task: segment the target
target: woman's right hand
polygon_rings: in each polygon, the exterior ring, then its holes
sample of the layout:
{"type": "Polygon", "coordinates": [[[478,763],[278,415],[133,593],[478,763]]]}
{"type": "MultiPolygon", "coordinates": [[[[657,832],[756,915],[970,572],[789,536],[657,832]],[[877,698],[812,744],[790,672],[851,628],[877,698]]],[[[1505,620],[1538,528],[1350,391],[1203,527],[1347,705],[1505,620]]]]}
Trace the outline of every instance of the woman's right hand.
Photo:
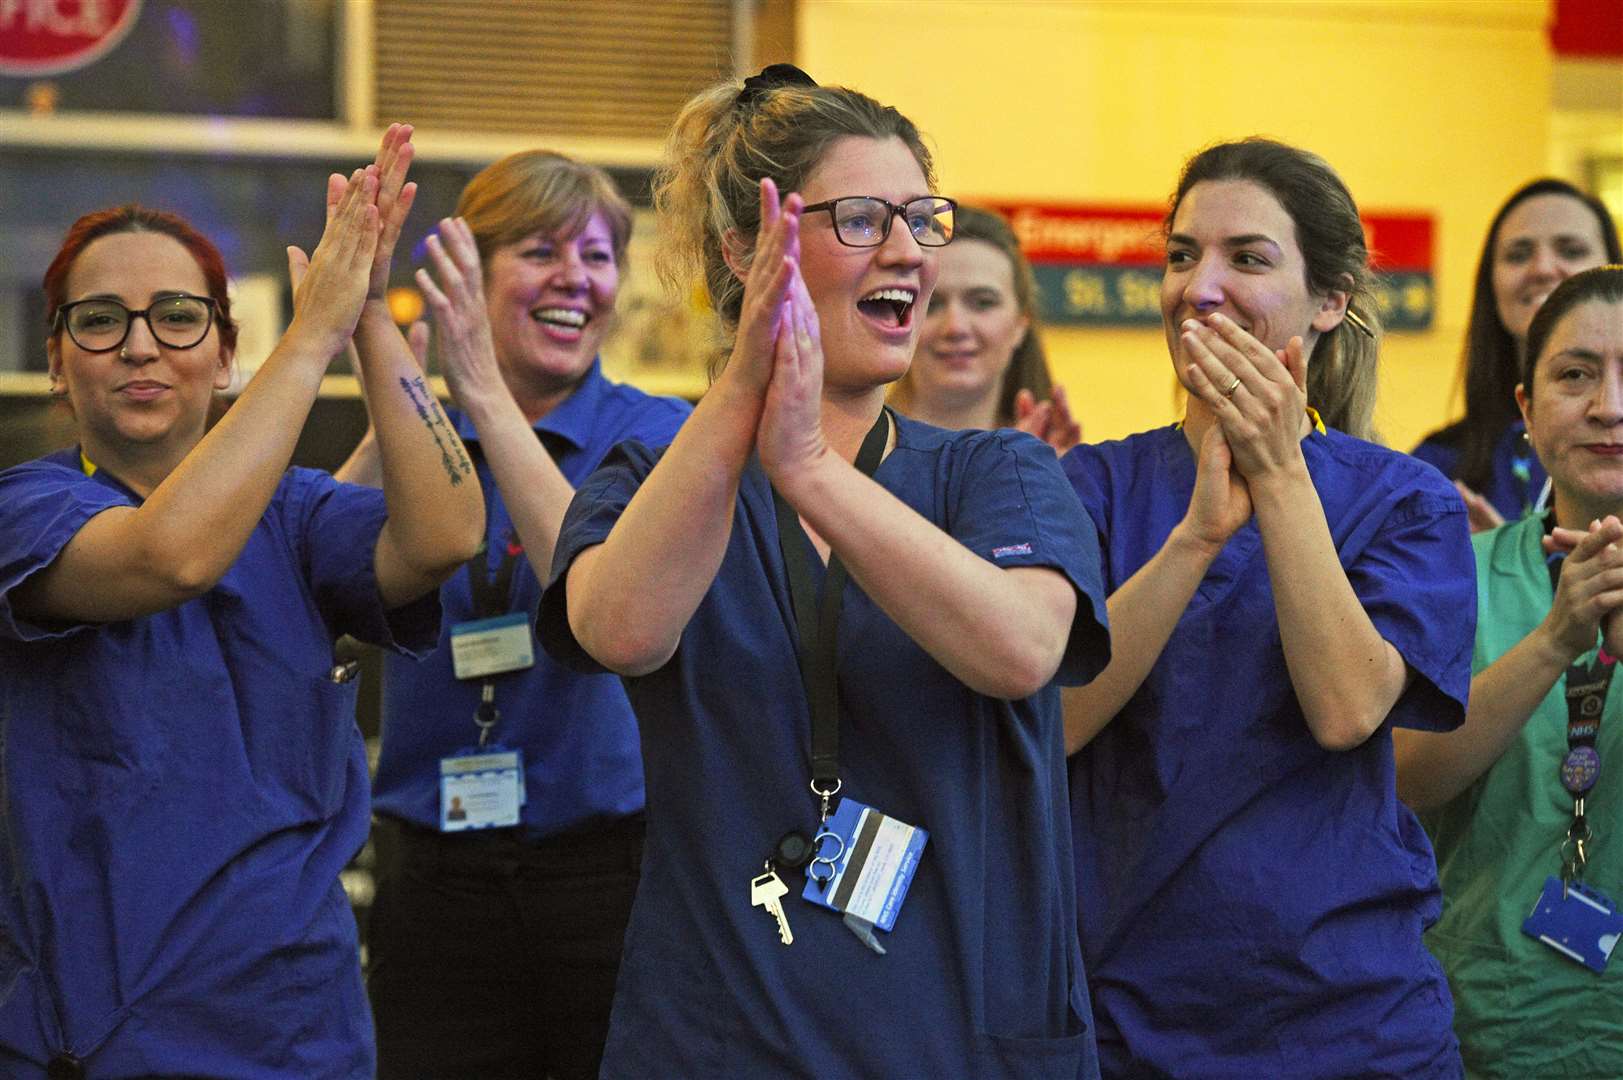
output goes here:
{"type": "Polygon", "coordinates": [[[495,353],[482,284],[483,278],[478,246],[467,223],[462,218],[446,218],[426,242],[432,276],[427,267],[416,271],[416,280],[433,314],[440,363],[453,396],[463,409],[477,411],[480,404],[508,394],[495,353]]]}
{"type": "Polygon", "coordinates": [[[380,233],[380,217],[376,202],[379,186],[375,165],[353,173],[347,182],[334,175],[329,181],[329,190],[343,189],[336,200],[329,199],[329,212],[323,235],[312,256],[295,247],[288,248],[290,270],[299,282],[294,292],[294,317],[285,337],[310,340],[325,363],[342,351],[351,338],[364,303],[380,233]]]}
{"type": "Polygon", "coordinates": [[[1221,424],[1212,424],[1203,438],[1197,462],[1197,475],[1189,506],[1182,523],[1187,533],[1215,556],[1231,536],[1250,519],[1252,512],[1250,493],[1247,483],[1234,466],[1233,456],[1221,424]]]}
{"type": "Polygon", "coordinates": [[[789,315],[787,301],[790,281],[799,258],[799,221],[803,201],[798,194],[790,194],[780,205],[776,186],[770,178],[762,178],[760,189],[761,222],[744,288],[743,300],[732,354],[720,378],[747,389],[755,398],[763,399],[773,375],[777,342],[789,315]]]}
{"type": "Polygon", "coordinates": [[[1570,662],[1595,646],[1597,635],[1604,625],[1608,629],[1606,651],[1615,656],[1613,645],[1623,648],[1623,641],[1612,642],[1615,615],[1623,606],[1623,524],[1616,516],[1609,516],[1603,521],[1592,522],[1589,531],[1557,529],[1543,542],[1546,552],[1567,551],[1551,608],[1541,627],[1570,662]]]}

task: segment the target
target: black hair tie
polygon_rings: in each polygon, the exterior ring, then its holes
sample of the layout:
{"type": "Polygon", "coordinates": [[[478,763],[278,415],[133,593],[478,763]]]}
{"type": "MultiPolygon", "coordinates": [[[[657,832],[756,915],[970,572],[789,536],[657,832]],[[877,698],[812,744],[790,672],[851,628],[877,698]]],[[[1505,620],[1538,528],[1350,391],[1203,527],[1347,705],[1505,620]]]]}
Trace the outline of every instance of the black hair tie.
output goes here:
{"type": "Polygon", "coordinates": [[[758,74],[745,79],[744,84],[735,101],[734,109],[741,112],[749,108],[766,92],[782,87],[793,86],[816,88],[818,84],[803,70],[792,64],[779,63],[767,66],[758,74]]]}

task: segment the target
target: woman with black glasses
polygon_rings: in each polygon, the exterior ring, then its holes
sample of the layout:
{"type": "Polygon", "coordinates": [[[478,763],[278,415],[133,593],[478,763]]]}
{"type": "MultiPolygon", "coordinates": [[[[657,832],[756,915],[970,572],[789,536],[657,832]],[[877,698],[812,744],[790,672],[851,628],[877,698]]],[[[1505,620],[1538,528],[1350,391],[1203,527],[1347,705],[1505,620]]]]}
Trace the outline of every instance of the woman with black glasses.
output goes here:
{"type": "Polygon", "coordinates": [[[697,96],[679,117],[655,198],[682,268],[698,271],[735,339],[729,361],[670,447],[660,454],[627,443],[580,488],[563,526],[537,629],[554,655],[622,672],[641,728],[648,799],[648,842],[603,1063],[603,1076],[1088,1076],[1094,1063],[1075,927],[1056,680],[1086,680],[1109,651],[1099,609],[1096,551],[1050,447],[1019,432],[943,432],[884,410],[885,388],[906,371],[936,276],[936,250],[951,239],[953,203],[931,193],[931,160],[913,124],[851,89],[819,87],[797,69],[780,67],[697,96]]]}
{"type": "Polygon", "coordinates": [[[46,274],[51,385],[72,407],[79,444],[0,474],[0,878],[0,1072],[7,1076],[216,1076],[371,1077],[374,1054],[352,918],[337,874],[366,838],[368,807],[365,754],[354,721],[353,669],[334,664],[333,643],[340,633],[395,647],[431,647],[438,631],[437,584],[471,555],[482,533],[480,489],[383,302],[391,252],[415,189],[405,184],[410,128],[390,127],[376,165],[329,181],[327,229],[310,259],[290,248],[299,282],[292,325],[225,417],[205,435],[211,395],[228,385],[236,335],[219,251],[177,216],[126,205],[79,219],[46,274]],[[354,334],[383,457],[384,491],[353,488],[287,463],[328,364],[354,334]]]}

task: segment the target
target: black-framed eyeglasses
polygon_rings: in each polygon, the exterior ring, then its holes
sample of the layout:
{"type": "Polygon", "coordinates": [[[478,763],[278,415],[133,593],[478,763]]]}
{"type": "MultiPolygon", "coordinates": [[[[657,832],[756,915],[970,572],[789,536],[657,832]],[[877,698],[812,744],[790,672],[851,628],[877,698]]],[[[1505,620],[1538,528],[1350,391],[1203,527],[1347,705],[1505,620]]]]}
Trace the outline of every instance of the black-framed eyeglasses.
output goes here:
{"type": "Polygon", "coordinates": [[[64,326],[75,344],[87,352],[104,352],[119,348],[126,340],[133,320],[138,317],[145,319],[152,335],[159,344],[174,349],[188,349],[201,342],[211,329],[217,306],[214,298],[177,294],[156,300],[147,309],[131,310],[115,299],[91,298],[62,305],[57,311],[57,326],[64,326]]]}
{"type": "Polygon", "coordinates": [[[913,239],[921,246],[936,247],[947,245],[953,237],[956,203],[953,199],[934,196],[920,197],[899,205],[875,196],[848,196],[804,206],[802,214],[827,210],[832,218],[837,239],[844,245],[861,248],[880,246],[887,240],[893,219],[899,216],[903,218],[913,239]]]}

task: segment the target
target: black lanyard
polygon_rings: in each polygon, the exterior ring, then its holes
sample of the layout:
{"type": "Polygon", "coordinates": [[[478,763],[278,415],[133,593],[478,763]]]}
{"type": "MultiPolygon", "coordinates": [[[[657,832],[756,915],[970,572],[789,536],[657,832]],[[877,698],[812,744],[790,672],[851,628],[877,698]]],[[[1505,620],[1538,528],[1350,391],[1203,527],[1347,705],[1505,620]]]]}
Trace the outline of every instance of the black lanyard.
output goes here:
{"type": "MultiPolygon", "coordinates": [[[[506,542],[494,578],[487,574],[487,549],[483,548],[467,561],[466,567],[476,616],[481,619],[491,618],[508,612],[512,609],[511,590],[517,562],[524,552],[514,533],[506,542]]],[[[480,698],[473,720],[479,729],[479,746],[484,747],[499,719],[499,712],[495,705],[495,678],[487,675],[481,681],[480,698]]]]}
{"type": "MultiPolygon", "coordinates": [[[[774,489],[780,543],[797,624],[799,666],[811,713],[811,789],[822,799],[822,818],[827,820],[829,798],[839,790],[837,651],[838,625],[848,573],[837,555],[831,551],[820,602],[810,568],[811,541],[800,525],[798,512],[774,489]]],[[[889,434],[889,410],[885,407],[863,441],[854,463],[859,472],[871,477],[879,465],[889,434]]]]}
{"type": "Polygon", "coordinates": [[[475,613],[479,619],[491,618],[512,611],[511,590],[518,559],[524,554],[515,534],[507,540],[494,576],[487,574],[488,549],[483,548],[467,561],[466,566],[475,613]]]}
{"type": "MultiPolygon", "coordinates": [[[[1574,800],[1573,820],[1561,849],[1564,881],[1581,880],[1586,862],[1586,848],[1593,836],[1586,816],[1586,799],[1598,779],[1601,761],[1596,747],[1607,695],[1617,664],[1598,649],[1591,663],[1574,662],[1564,675],[1564,694],[1567,707],[1567,751],[1559,767],[1562,784],[1574,800]]],[[[1547,560],[1553,590],[1558,587],[1564,556],[1554,556],[1547,560]]],[[[1554,529],[1554,511],[1546,517],[1545,528],[1547,535],[1554,529]]]]}

